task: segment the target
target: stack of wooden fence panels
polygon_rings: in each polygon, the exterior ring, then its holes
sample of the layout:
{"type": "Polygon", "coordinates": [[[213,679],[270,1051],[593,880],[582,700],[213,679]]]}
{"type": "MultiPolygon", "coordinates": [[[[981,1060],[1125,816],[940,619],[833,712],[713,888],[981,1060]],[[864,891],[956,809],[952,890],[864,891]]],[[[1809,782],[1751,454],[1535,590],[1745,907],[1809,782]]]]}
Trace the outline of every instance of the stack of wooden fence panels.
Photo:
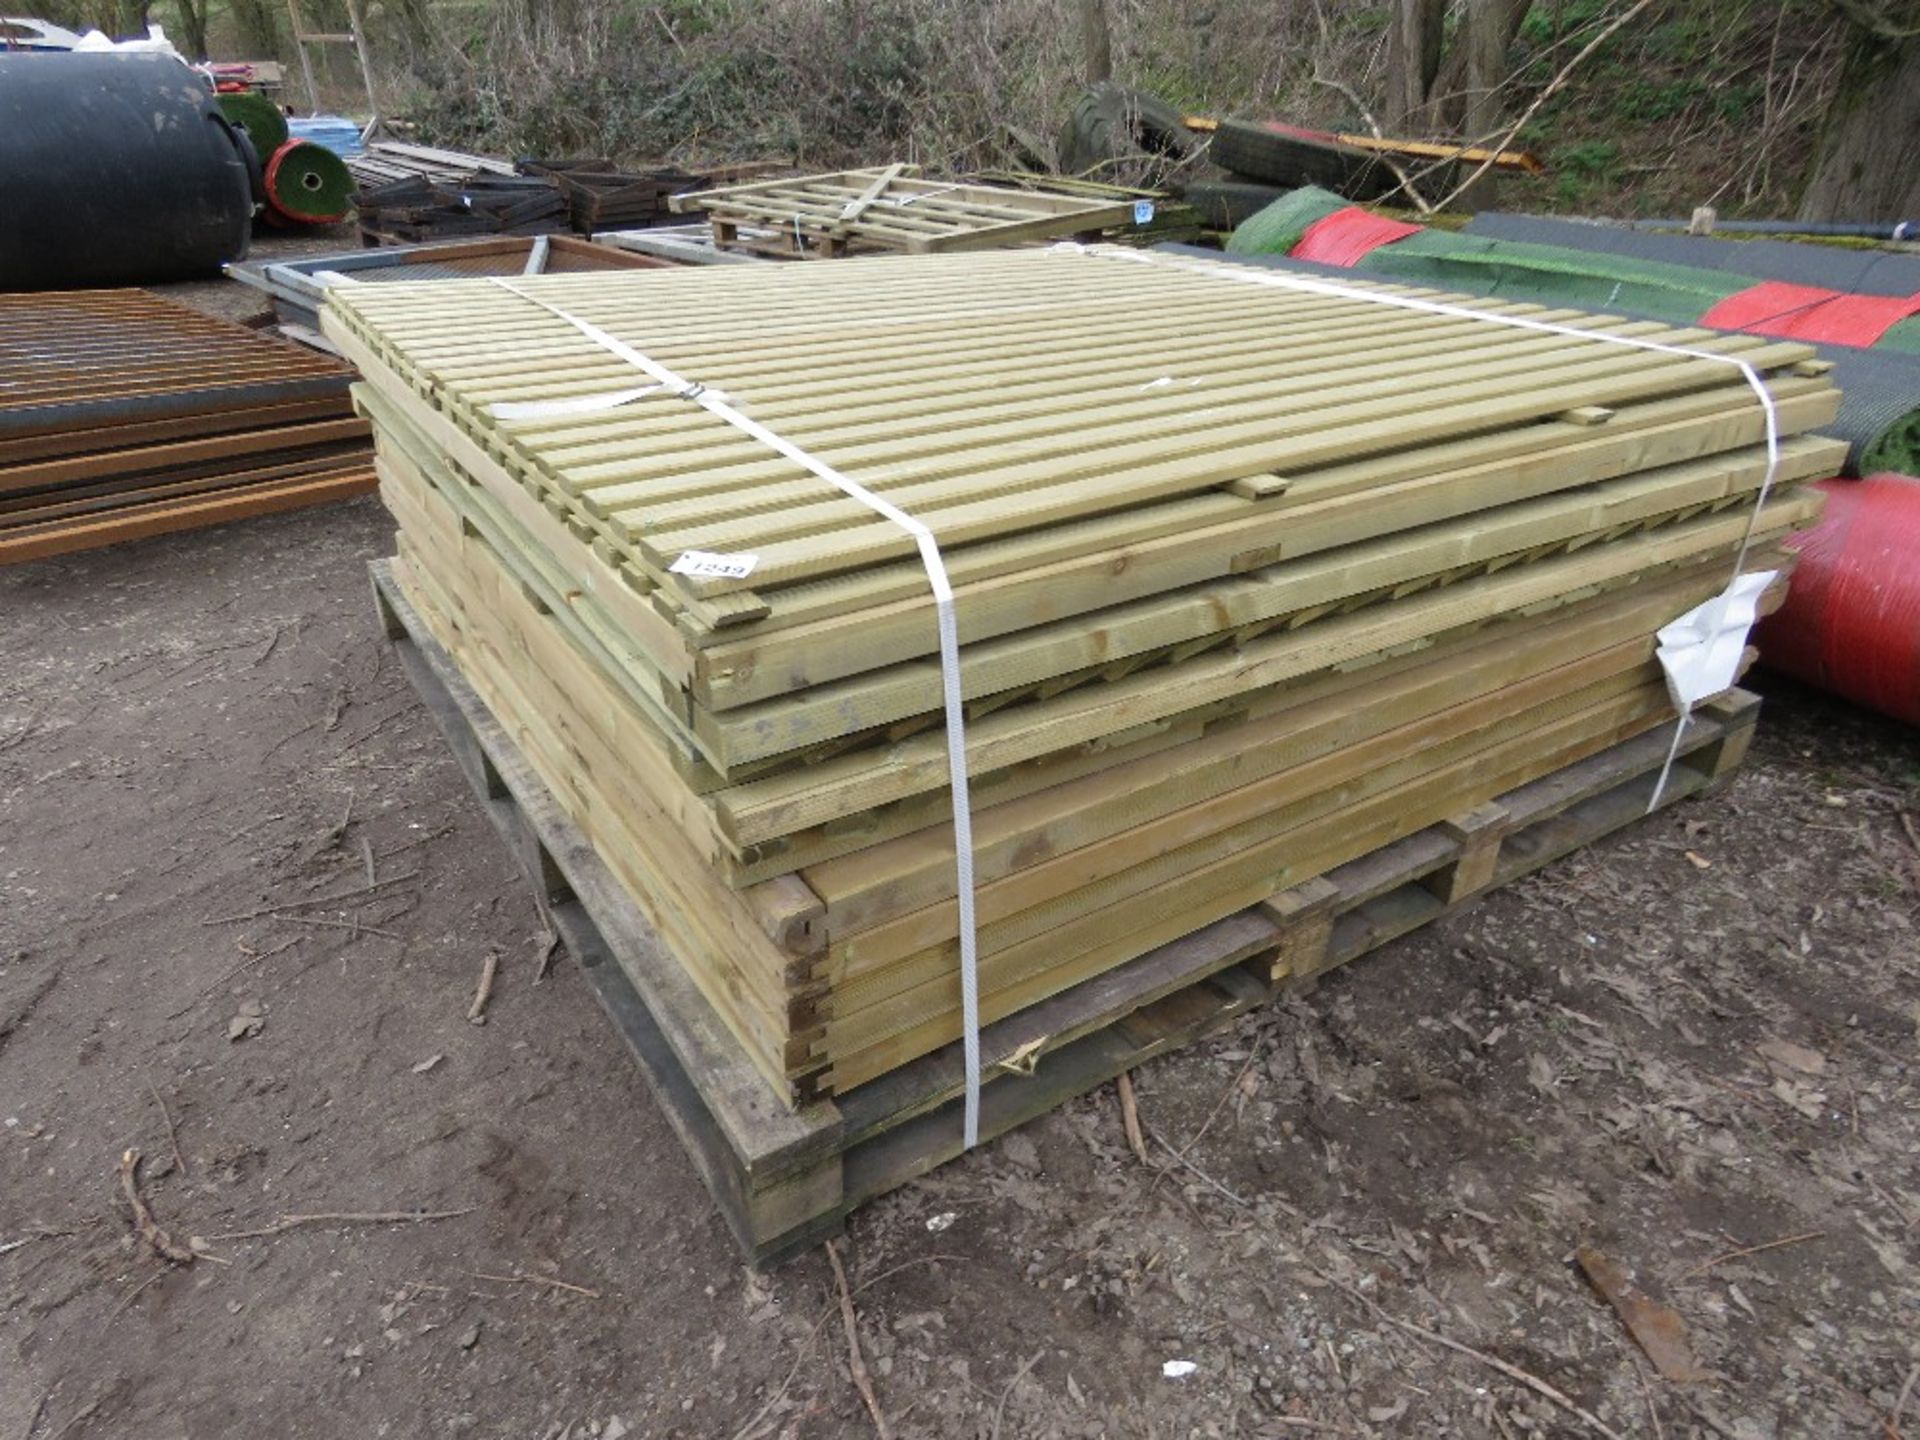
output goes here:
{"type": "Polygon", "coordinates": [[[135,289],[0,295],[0,565],[364,494],[375,487],[368,426],[352,412],[350,368],[335,360],[135,289]]]}
{"type": "Polygon", "coordinates": [[[1154,205],[1132,198],[923,178],[917,166],[894,164],[889,167],[759,181],[673,195],[669,203],[676,213],[707,212],[716,243],[796,257],[835,257],[862,252],[949,253],[984,249],[1149,223],[1154,205]]]}
{"type": "Polygon", "coordinates": [[[936,532],[954,586],[972,782],[982,1015],[1002,1017],[1674,718],[1653,653],[1655,629],[1724,588],[1751,525],[1747,569],[1785,568],[1781,539],[1809,522],[1845,447],[1809,433],[1833,417],[1838,395],[1807,347],[1483,300],[1463,306],[1738,356],[1765,378],[1785,438],[1769,496],[1763,410],[1734,365],[1252,283],[1232,265],[1094,249],[408,286],[345,287],[323,316],[330,336],[361,368],[384,496],[400,524],[395,574],[408,597],[778,1094],[793,1103],[846,1094],[960,1034],[956,886],[934,605],[910,536],[694,401],[664,390],[592,411],[495,413],[494,406],[612,396],[648,379],[549,305],[652,357],[918,517],[936,532]],[[745,576],[689,577],[673,568],[688,551],[735,556],[745,576]]]}

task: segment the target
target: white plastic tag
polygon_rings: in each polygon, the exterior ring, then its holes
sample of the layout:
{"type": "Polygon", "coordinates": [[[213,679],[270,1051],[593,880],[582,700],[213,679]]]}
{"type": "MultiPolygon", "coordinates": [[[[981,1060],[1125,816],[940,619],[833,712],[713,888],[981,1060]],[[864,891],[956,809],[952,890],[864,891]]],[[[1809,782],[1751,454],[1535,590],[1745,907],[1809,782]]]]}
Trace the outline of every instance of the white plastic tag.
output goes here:
{"type": "Polygon", "coordinates": [[[1137,225],[1145,225],[1151,223],[1155,214],[1155,206],[1151,200],[1142,199],[1134,202],[1133,211],[1133,222],[1137,225]]]}
{"type": "Polygon", "coordinates": [[[745,579],[749,576],[757,564],[757,553],[738,553],[726,554],[690,550],[682,553],[669,568],[670,573],[699,578],[745,579]]]}
{"type": "Polygon", "coordinates": [[[1749,633],[1758,616],[1758,603],[1779,572],[1767,571],[1740,575],[1722,592],[1658,630],[1658,654],[1675,707],[1685,712],[1701,701],[1725,691],[1735,682],[1749,633]]]}

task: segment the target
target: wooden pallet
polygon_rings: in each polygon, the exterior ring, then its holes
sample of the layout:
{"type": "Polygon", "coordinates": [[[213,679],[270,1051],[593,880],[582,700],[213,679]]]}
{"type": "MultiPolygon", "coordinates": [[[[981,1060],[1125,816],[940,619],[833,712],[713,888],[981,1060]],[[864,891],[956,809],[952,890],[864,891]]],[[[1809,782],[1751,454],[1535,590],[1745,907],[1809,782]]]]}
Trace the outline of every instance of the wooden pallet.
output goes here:
{"type": "Polygon", "coordinates": [[[926,179],[917,166],[897,164],[886,167],[763,181],[675,195],[669,203],[676,213],[707,212],[717,244],[799,257],[836,257],[860,251],[948,252],[997,248],[1035,240],[1087,233],[1152,221],[1153,207],[1138,208],[1137,199],[926,179]]]}
{"type": "MultiPolygon", "coordinates": [[[[385,560],[371,564],[374,594],[385,632],[485,810],[534,885],[539,901],[627,1044],[748,1259],[767,1263],[832,1235],[858,1205],[927,1173],[959,1153],[963,1073],[957,1044],[935,1051],[845,1095],[791,1112],[774,1098],[727,1028],[641,916],[633,900],[556,801],[400,591],[385,560]]],[[[1644,814],[1671,732],[1663,728],[1629,740],[1139,957],[985,1028],[980,1038],[990,1080],[983,1093],[982,1135],[995,1137],[1154,1057],[1186,1046],[1270,999],[1423,924],[1458,911],[1483,893],[1630,824],[1644,814]]],[[[1759,712],[1758,698],[1738,689],[1702,708],[1688,728],[1662,806],[1724,786],[1744,756],[1759,712]]]]}

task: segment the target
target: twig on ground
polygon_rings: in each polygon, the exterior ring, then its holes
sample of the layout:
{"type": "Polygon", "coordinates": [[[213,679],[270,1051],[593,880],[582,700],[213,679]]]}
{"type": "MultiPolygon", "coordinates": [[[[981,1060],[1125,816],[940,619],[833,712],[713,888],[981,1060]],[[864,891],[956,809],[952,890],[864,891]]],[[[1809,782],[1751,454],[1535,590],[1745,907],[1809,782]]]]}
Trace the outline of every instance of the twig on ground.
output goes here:
{"type": "MultiPolygon", "coordinates": [[[[200,922],[205,926],[235,923],[266,917],[283,917],[293,911],[309,907],[343,903],[389,887],[420,878],[422,871],[416,870],[377,882],[370,882],[349,890],[298,899],[224,916],[211,918],[200,922]]],[[[368,869],[371,874],[371,853],[368,849],[368,869]]]]}
{"type": "Polygon", "coordinates": [[[1683,1272],[1677,1277],[1677,1281],[1683,1281],[1705,1273],[1721,1264],[1738,1259],[1826,1237],[1827,1232],[1821,1230],[1792,1235],[1757,1245],[1739,1248],[1713,1257],[1683,1272]]]}
{"type": "Polygon", "coordinates": [[[378,854],[377,858],[386,859],[453,833],[457,827],[449,823],[378,854]]]}
{"type": "Polygon", "coordinates": [[[1032,1354],[1018,1369],[1002,1391],[995,1408],[990,1434],[990,1440],[998,1440],[1005,1409],[1013,1389],[1019,1382],[1046,1354],[1044,1346],[1032,1354]]]}
{"type": "Polygon", "coordinates": [[[101,1333],[110,1327],[138,1298],[148,1288],[169,1272],[165,1269],[153,1271],[121,1298],[119,1302],[100,1327],[101,1333]]]}
{"type": "Polygon", "coordinates": [[[363,923],[339,921],[320,917],[303,916],[294,914],[282,914],[272,917],[277,921],[345,930],[356,936],[367,935],[398,941],[404,938],[395,932],[363,923]]]}
{"type": "Polygon", "coordinates": [[[271,1237],[302,1226],[333,1224],[408,1224],[456,1218],[472,1213],[475,1207],[466,1207],[458,1210],[437,1211],[329,1212],[306,1214],[285,1214],[271,1224],[261,1228],[199,1237],[208,1242],[218,1242],[271,1237]]]}
{"type": "Polygon", "coordinates": [[[198,1257],[193,1250],[174,1241],[168,1233],[159,1226],[138,1189],[138,1171],[141,1160],[140,1151],[129,1149],[123,1153],[118,1170],[121,1189],[131,1209],[136,1233],[160,1257],[177,1264],[192,1264],[198,1257]]]}
{"type": "Polygon", "coordinates": [[[171,1151],[176,1168],[182,1175],[187,1174],[188,1166],[181,1151],[174,1117],[157,1087],[149,1078],[147,1082],[149,1090],[161,1110],[167,1128],[171,1151]]]}
{"type": "Polygon", "coordinates": [[[393,721],[413,711],[418,706],[413,702],[409,702],[383,717],[357,736],[342,745],[338,753],[343,755],[357,747],[382,730],[393,721]]]}
{"type": "MultiPolygon", "coordinates": [[[[824,1326],[834,1315],[837,1307],[834,1302],[829,1302],[797,1348],[793,1364],[781,1383],[754,1414],[734,1434],[731,1440],[748,1440],[760,1432],[767,1417],[786,1396],[824,1326]]],[[[967,1257],[951,1254],[934,1254],[915,1257],[891,1267],[864,1281],[853,1290],[852,1294],[860,1294],[898,1273],[920,1265],[945,1262],[964,1262],[967,1257]]]]}
{"type": "Polygon", "coordinates": [[[486,1020],[486,1010],[493,990],[500,955],[497,949],[489,948],[484,960],[481,974],[475,994],[467,1015],[468,1023],[482,1026],[486,1020]]]}
{"type": "Polygon", "coordinates": [[[1902,1418],[1909,1400],[1920,1377],[1920,1363],[1916,1363],[1909,1371],[1898,1394],[1893,1408],[1884,1424],[1890,1440],[1902,1440],[1900,1427],[1902,1418]]]}
{"type": "Polygon", "coordinates": [[[21,1433],[21,1440],[30,1440],[42,1417],[52,1394],[51,1388],[43,1392],[39,1400],[29,1415],[24,1429],[21,1433]]]}
{"type": "Polygon", "coordinates": [[[1740,1434],[1708,1409],[1696,1398],[1682,1393],[1682,1398],[1693,1415],[1710,1429],[1727,1440],[1741,1440],[1740,1434]]]}
{"type": "Polygon", "coordinates": [[[1251,1209],[1251,1202],[1233,1192],[1200,1168],[1174,1147],[1156,1130],[1149,1128],[1146,1133],[1166,1151],[1173,1159],[1212,1189],[1237,1205],[1251,1209]]]}
{"type": "Polygon", "coordinates": [[[544,939],[533,984],[542,983],[550,974],[554,960],[562,944],[562,937],[554,926],[543,901],[539,906],[544,928],[544,939]]]}
{"type": "Polygon", "coordinates": [[[376,871],[375,858],[370,838],[364,832],[360,837],[360,844],[366,876],[364,890],[370,891],[376,888],[376,871]]]}
{"type": "Polygon", "coordinates": [[[1583,1406],[1544,1380],[1503,1360],[1412,1322],[1387,1314],[1384,1319],[1394,1326],[1473,1359],[1523,1385],[1582,1421],[1606,1440],[1624,1440],[1621,1436],[1583,1406]]]}
{"type": "Polygon", "coordinates": [[[47,1440],[62,1440],[76,1428],[92,1417],[100,1408],[107,1398],[104,1393],[98,1395],[77,1412],[57,1431],[51,1433],[47,1440]]]}
{"type": "Polygon", "coordinates": [[[1636,1361],[1634,1368],[1641,1387],[1647,1408],[1653,1434],[1653,1440],[1665,1440],[1664,1428],[1653,1391],[1647,1376],[1645,1368],[1636,1361]]]}
{"type": "Polygon", "coordinates": [[[858,1334],[857,1320],[844,1268],[839,1255],[840,1241],[829,1241],[826,1249],[837,1287],[840,1311],[849,1351],[849,1368],[853,1381],[869,1411],[879,1440],[891,1440],[891,1431],[873,1388],[863,1356],[858,1334]]]}
{"type": "Polygon", "coordinates": [[[511,1274],[496,1274],[481,1272],[470,1272],[477,1278],[498,1283],[519,1283],[546,1286],[593,1299],[603,1298],[602,1292],[553,1278],[517,1271],[511,1274]]]}
{"type": "Polygon", "coordinates": [[[265,951],[250,951],[242,942],[236,942],[237,947],[247,954],[248,958],[234,965],[218,979],[204,989],[185,1007],[169,1015],[168,1019],[179,1018],[239,975],[265,960],[281,953],[301,942],[297,937],[265,951]]]}
{"type": "Polygon", "coordinates": [[[1124,1132],[1129,1145],[1142,1165],[1150,1165],[1149,1155],[1140,1122],[1134,1089],[1129,1071],[1123,1071],[1116,1078],[1116,1087],[1120,1103],[1124,1132]]]}

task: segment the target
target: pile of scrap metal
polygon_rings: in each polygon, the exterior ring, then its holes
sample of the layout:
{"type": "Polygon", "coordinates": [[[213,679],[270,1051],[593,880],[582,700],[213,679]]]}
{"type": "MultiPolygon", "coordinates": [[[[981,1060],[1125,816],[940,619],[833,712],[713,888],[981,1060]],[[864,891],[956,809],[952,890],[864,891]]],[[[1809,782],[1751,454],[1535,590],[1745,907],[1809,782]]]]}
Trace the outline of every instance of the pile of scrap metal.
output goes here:
{"type": "Polygon", "coordinates": [[[0,296],[0,503],[0,565],[362,495],[376,487],[367,425],[352,411],[350,367],[134,288],[0,296]]]}
{"type": "Polygon", "coordinates": [[[473,235],[536,235],[572,231],[589,236],[605,231],[649,226],[670,218],[670,197],[765,167],[737,167],[725,171],[691,172],[672,166],[625,170],[606,158],[528,159],[516,163],[480,155],[392,141],[378,141],[346,160],[356,182],[363,241],[370,245],[410,244],[473,235]]]}

